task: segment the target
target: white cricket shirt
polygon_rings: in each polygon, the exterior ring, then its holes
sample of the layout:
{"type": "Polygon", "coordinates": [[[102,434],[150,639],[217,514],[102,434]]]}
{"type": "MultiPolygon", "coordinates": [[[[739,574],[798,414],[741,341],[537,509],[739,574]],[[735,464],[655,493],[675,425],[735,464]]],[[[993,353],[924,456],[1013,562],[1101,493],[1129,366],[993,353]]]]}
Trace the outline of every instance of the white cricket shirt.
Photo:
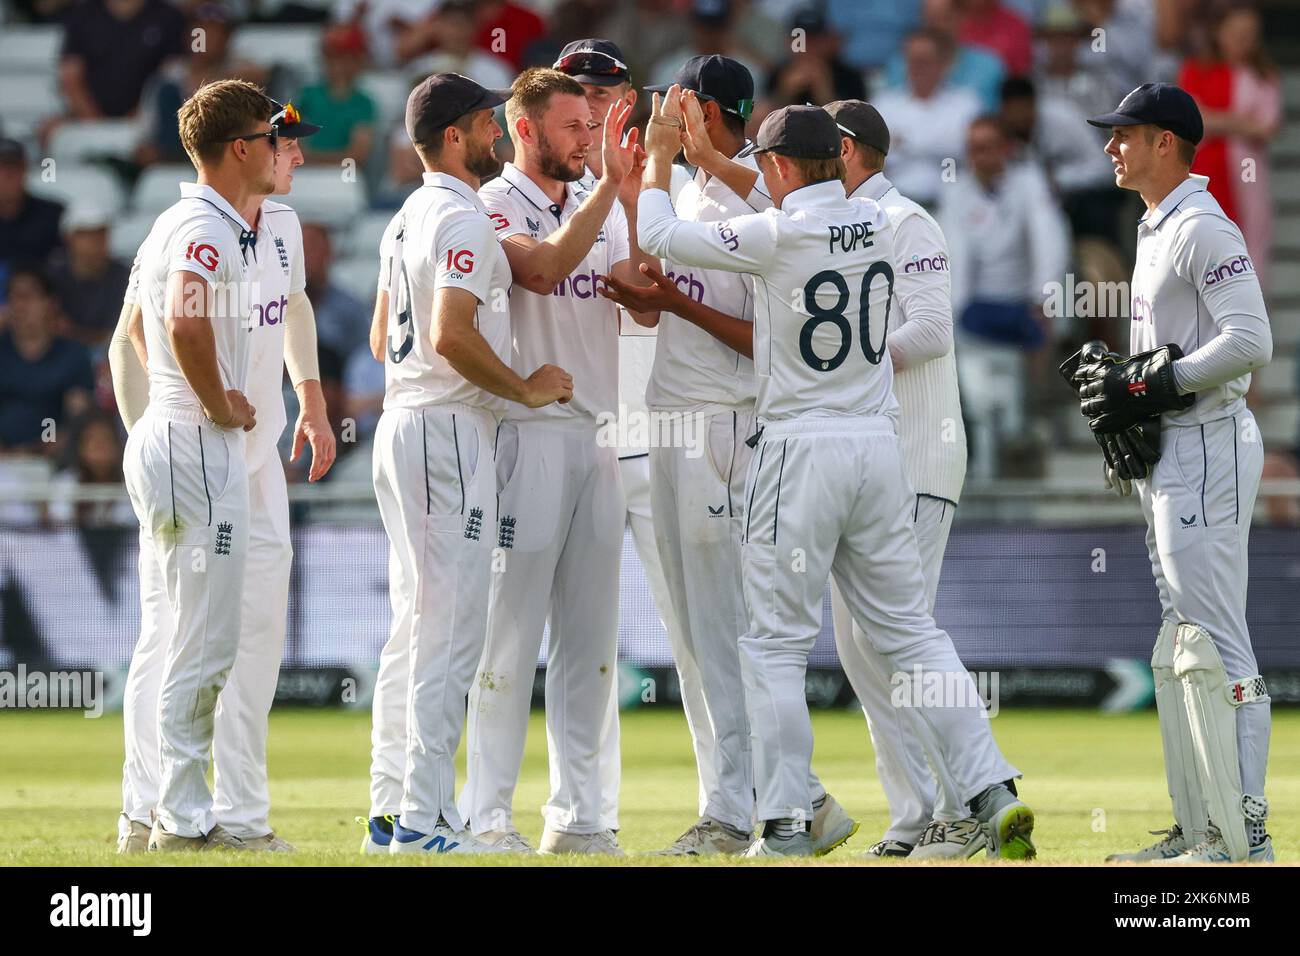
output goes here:
{"type": "Polygon", "coordinates": [[[756,410],[760,420],[897,414],[886,337],[894,280],[892,231],[883,209],[871,199],[846,197],[841,181],[835,180],[802,187],[785,196],[782,208],[711,223],[686,222],[675,217],[667,192],[648,189],[641,194],[638,210],[638,239],[644,251],[681,263],[745,273],[754,277],[754,363],[757,380],[756,410]]]}
{"type": "Polygon", "coordinates": [[[425,172],[424,185],[411,194],[388,226],[381,242],[379,288],[388,292],[387,337],[385,363],[385,409],[460,402],[499,413],[506,401],[466,380],[434,349],[431,338],[435,293],[442,287],[468,289],[479,301],[474,325],[496,354],[509,363],[511,270],[498,244],[486,208],[471,186],[451,175],[425,172]]]}
{"type": "MultiPolygon", "coordinates": [[[[696,325],[672,313],[661,312],[656,355],[646,395],[647,405],[652,409],[710,413],[752,406],[756,389],[753,362],[696,325]]],[[[753,278],[740,273],[689,265],[666,258],[663,263],[665,273],[687,297],[729,315],[753,322],[753,278]]],[[[761,176],[750,198],[756,206],[736,195],[723,181],[700,170],[680,190],[673,202],[678,218],[699,222],[714,222],[771,209],[771,200],[763,189],[761,176]]],[[[751,154],[736,161],[757,172],[756,160],[751,154]]]]}
{"type": "MultiPolygon", "coordinates": [[[[507,403],[505,417],[512,420],[581,422],[595,426],[599,414],[618,414],[618,306],[598,293],[599,277],[630,256],[627,221],[620,205],[615,201],[595,242],[576,268],[547,295],[539,295],[519,287],[512,293],[510,306],[513,341],[511,365],[518,374],[526,377],[544,363],[556,364],[574,377],[574,396],[570,402],[531,409],[517,403],[507,403]]],[[[514,164],[506,164],[501,175],[483,186],[479,194],[494,223],[498,241],[520,234],[544,241],[577,211],[590,194],[582,182],[567,183],[564,206],[552,203],[539,186],[514,164]]]]}
{"type": "Polygon", "coordinates": [[[1252,369],[1265,365],[1271,356],[1271,336],[1263,295],[1241,233],[1207,189],[1208,178],[1191,175],[1140,220],[1131,295],[1130,347],[1133,355],[1176,342],[1186,356],[1174,363],[1174,376],[1182,393],[1196,392],[1195,403],[1188,409],[1164,413],[1163,422],[1170,425],[1202,424],[1243,412],[1252,369]]]}

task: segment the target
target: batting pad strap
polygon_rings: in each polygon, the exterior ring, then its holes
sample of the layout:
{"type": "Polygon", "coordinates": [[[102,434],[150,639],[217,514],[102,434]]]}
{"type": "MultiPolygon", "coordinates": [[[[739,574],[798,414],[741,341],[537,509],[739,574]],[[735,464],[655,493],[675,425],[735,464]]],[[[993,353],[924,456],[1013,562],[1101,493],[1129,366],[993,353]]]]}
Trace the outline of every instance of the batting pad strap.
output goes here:
{"type": "Polygon", "coordinates": [[[1239,706],[1257,701],[1270,699],[1262,676],[1258,675],[1241,679],[1227,684],[1227,690],[1230,701],[1239,706]]]}

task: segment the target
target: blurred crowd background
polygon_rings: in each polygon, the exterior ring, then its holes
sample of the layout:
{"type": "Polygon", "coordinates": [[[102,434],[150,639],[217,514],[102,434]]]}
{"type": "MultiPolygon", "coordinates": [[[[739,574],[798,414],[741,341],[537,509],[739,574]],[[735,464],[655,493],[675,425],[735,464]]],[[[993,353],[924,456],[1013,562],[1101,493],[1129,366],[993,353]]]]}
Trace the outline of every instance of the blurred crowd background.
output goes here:
{"type": "MultiPolygon", "coordinates": [[[[177,199],[176,182],[194,178],[178,139],[175,110],[200,83],[228,76],[254,80],[325,128],[309,141],[289,201],[303,219],[307,288],[317,314],[323,383],[336,429],[355,421],[328,481],[369,483],[369,437],[382,405],[383,373],[366,346],[380,235],[391,214],[420,182],[421,168],[401,122],[408,89],[430,72],[459,71],[490,87],[506,87],[524,66],[550,65],[565,42],[586,36],[613,38],[627,55],[635,86],[670,81],[686,57],[721,52],[749,66],[759,98],[749,134],[770,110],[786,104],[864,97],[880,108],[894,135],[885,173],[908,195],[934,210],[949,240],[959,366],[975,487],[1010,478],[1053,480],[1098,475],[1095,447],[1053,368],[1091,336],[1127,349],[1128,284],[1140,202],[1114,186],[1103,133],[1085,124],[1143,81],[1176,80],[1198,98],[1207,124],[1194,171],[1211,176],[1211,190],[1242,229],[1268,298],[1276,345],[1273,364],[1256,375],[1250,398],[1270,452],[1267,477],[1295,477],[1298,436],[1296,358],[1300,326],[1300,136],[1286,112],[1300,104],[1300,41],[1290,0],[828,0],[813,4],[792,0],[204,0],[0,0],[0,486],[36,483],[57,487],[120,482],[124,436],[116,415],[105,355],[134,253],[157,214],[177,199]]],[[[73,504],[0,503],[0,524],[131,524],[130,508],[122,500],[73,504]]],[[[1300,508],[1285,496],[1269,502],[1272,521],[1296,522],[1300,508]]],[[[285,456],[291,481],[305,480],[305,468],[285,456]]],[[[649,98],[643,97],[634,121],[644,122],[649,98]]]]}

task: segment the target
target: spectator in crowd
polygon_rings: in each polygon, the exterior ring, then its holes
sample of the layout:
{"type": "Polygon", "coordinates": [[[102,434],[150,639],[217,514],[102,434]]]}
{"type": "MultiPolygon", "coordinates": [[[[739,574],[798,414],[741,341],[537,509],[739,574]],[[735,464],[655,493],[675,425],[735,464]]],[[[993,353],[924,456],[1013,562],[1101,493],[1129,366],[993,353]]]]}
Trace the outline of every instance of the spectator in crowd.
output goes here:
{"type": "Polygon", "coordinates": [[[63,205],[54,201],[31,195],[26,188],[27,161],[22,145],[14,140],[0,139],[0,281],[4,278],[3,274],[19,263],[33,263],[44,264],[61,245],[60,220],[63,214],[63,205]]]}
{"type": "Polygon", "coordinates": [[[39,269],[20,265],[11,270],[8,280],[8,293],[0,341],[0,453],[13,452],[48,453],[60,436],[49,428],[50,423],[59,426],[90,406],[95,384],[89,352],[82,344],[56,335],[57,304],[47,277],[39,269]]]}
{"type": "Polygon", "coordinates": [[[903,88],[883,91],[873,102],[891,130],[891,148],[888,163],[888,175],[902,193],[925,205],[932,205],[938,199],[945,172],[951,172],[968,125],[981,112],[979,98],[968,89],[946,87],[944,81],[954,51],[948,37],[933,30],[922,30],[910,35],[905,46],[906,84],[903,88]]]}
{"type": "Polygon", "coordinates": [[[399,52],[400,39],[436,5],[436,0],[340,0],[334,8],[333,19],[335,23],[359,28],[373,64],[378,69],[393,69],[403,62],[399,52]]]}
{"type": "Polygon", "coordinates": [[[62,467],[52,480],[49,519],[55,522],[74,524],[80,528],[129,526],[135,523],[132,507],[126,496],[104,501],[73,501],[75,490],[83,486],[120,486],[123,482],[123,447],[117,422],[111,415],[99,410],[90,410],[70,422],[70,436],[61,453],[62,467]]]}
{"type": "MultiPolygon", "coordinates": [[[[560,52],[572,37],[597,36],[611,36],[610,20],[616,15],[618,5],[609,4],[606,0],[559,0],[551,10],[547,18],[547,33],[526,48],[523,55],[524,67],[549,66],[558,59],[560,52]]],[[[626,5],[634,9],[641,4],[630,3],[626,5]]],[[[662,10],[657,14],[661,17],[665,15],[662,10]]]]}
{"type": "Polygon", "coordinates": [[[488,89],[508,89],[517,73],[509,61],[477,46],[475,40],[477,29],[476,12],[477,0],[446,0],[426,19],[411,30],[411,37],[426,37],[426,42],[420,45],[427,49],[437,48],[412,61],[408,68],[423,77],[434,73],[453,72],[467,76],[488,89]]]}
{"type": "Polygon", "coordinates": [[[844,55],[849,62],[860,69],[873,70],[884,66],[906,36],[919,28],[921,19],[921,0],[826,0],[826,9],[831,26],[845,40],[844,55]]]}
{"type": "Polygon", "coordinates": [[[1027,21],[998,0],[962,0],[960,24],[958,30],[959,38],[964,43],[983,47],[999,55],[1009,75],[1024,75],[1031,71],[1033,58],[1032,32],[1027,21]]]}
{"type": "Polygon", "coordinates": [[[652,70],[648,85],[662,85],[671,84],[683,62],[697,55],[719,54],[741,62],[755,78],[764,76],[766,71],[755,55],[741,44],[734,29],[734,9],[732,0],[691,0],[689,19],[690,25],[689,42],[680,46],[660,59],[652,70]]]}
{"type": "MultiPolygon", "coordinates": [[[[1001,84],[1006,75],[1006,68],[997,54],[981,46],[961,42],[958,35],[959,18],[957,0],[925,0],[922,12],[923,27],[945,36],[954,53],[945,81],[948,86],[969,89],[980,97],[983,110],[991,112],[998,110],[1001,84]]],[[[901,87],[905,84],[906,71],[904,54],[901,47],[890,59],[886,69],[886,84],[890,87],[901,87]]]]}
{"type": "Polygon", "coordinates": [[[50,276],[66,323],[64,329],[68,336],[93,349],[106,343],[116,324],[129,277],[129,266],[111,257],[109,249],[110,217],[101,209],[83,203],[71,207],[63,218],[64,251],[55,257],[50,276]]]}
{"type": "Polygon", "coordinates": [[[511,78],[525,67],[524,58],[526,51],[547,34],[546,22],[528,6],[504,0],[482,0],[474,5],[478,8],[478,21],[477,44],[482,50],[504,58],[514,68],[511,78]]]}
{"type": "Polygon", "coordinates": [[[385,394],[385,373],[383,364],[375,360],[368,343],[354,348],[348,356],[344,367],[343,380],[346,407],[345,414],[356,422],[359,437],[368,438],[373,435],[379,416],[382,411],[385,394]]]}
{"type": "Polygon", "coordinates": [[[1037,165],[1009,162],[1011,147],[996,117],[983,116],[971,124],[967,136],[968,168],[943,190],[938,220],[949,243],[953,311],[956,321],[958,371],[972,438],[970,474],[983,479],[997,475],[1000,456],[1026,432],[1026,378],[1042,379],[1048,331],[1043,311],[1045,285],[1063,280],[1067,265],[1068,241],[1065,222],[1037,165]],[[1042,357],[1027,364],[1026,352],[1042,357]]]}
{"type": "MultiPolygon", "coordinates": [[[[614,40],[626,54],[631,75],[638,78],[650,76],[654,67],[680,47],[682,36],[680,19],[674,12],[675,0],[629,0],[610,9],[608,18],[600,28],[583,26],[580,30],[561,32],[558,24],[552,33],[555,53],[574,37],[599,36],[614,40]]],[[[554,55],[539,61],[537,65],[550,65],[557,57],[554,55]]]]}
{"type": "Polygon", "coordinates": [[[358,79],[365,66],[365,40],[356,26],[335,26],[325,31],[322,38],[323,81],[306,87],[300,95],[298,105],[322,129],[313,135],[311,152],[305,154],[306,161],[315,164],[336,164],[345,159],[353,159],[358,168],[364,167],[370,157],[377,111],[373,100],[359,86],[358,79]]]}
{"type": "Polygon", "coordinates": [[[1162,0],[1074,0],[1075,8],[1084,21],[1087,40],[1080,45],[1081,65],[1108,86],[1110,103],[1116,103],[1131,90],[1146,82],[1174,80],[1177,69],[1177,57],[1157,44],[1157,9],[1165,6],[1162,0]],[[1094,31],[1102,31],[1093,38],[1094,31]]]}
{"type": "Polygon", "coordinates": [[[328,347],[341,356],[346,356],[359,345],[367,342],[372,308],[331,281],[331,270],[333,259],[332,241],[328,229],[319,223],[303,223],[302,228],[306,291],[315,314],[318,341],[322,347],[328,347]]]}
{"type": "Polygon", "coordinates": [[[790,34],[801,36],[804,48],[780,63],[768,73],[766,88],[769,110],[788,105],[809,103],[820,104],[846,99],[866,100],[867,96],[866,86],[862,73],[839,57],[840,39],[829,27],[822,11],[817,6],[806,6],[795,12],[790,22],[790,34]]]}
{"type": "Polygon", "coordinates": [[[1033,81],[1026,77],[1010,77],[1002,86],[1000,119],[1013,147],[1012,159],[1038,163],[1070,219],[1073,233],[1113,238],[1119,227],[1116,217],[1124,196],[1114,186],[1113,166],[1103,150],[1104,140],[1070,101],[1038,94],[1033,81]]]}
{"type": "Polygon", "coordinates": [[[1272,223],[1268,147],[1280,129],[1282,114],[1280,79],[1261,46],[1259,13],[1249,7],[1231,7],[1213,21],[1211,32],[1212,56],[1207,60],[1189,60],[1184,64],[1178,83],[1196,98],[1205,124],[1205,136],[1198,148],[1191,172],[1210,177],[1209,188],[1228,216],[1240,226],[1261,284],[1267,290],[1268,266],[1272,251],[1272,223]]]}
{"type": "Polygon", "coordinates": [[[169,59],[184,56],[189,46],[183,13],[167,0],[83,0],[69,9],[64,21],[65,31],[59,70],[62,91],[69,107],[69,118],[80,120],[127,117],[135,113],[145,85],[169,59]]]}
{"type": "Polygon", "coordinates": [[[231,51],[231,41],[236,25],[229,8],[224,3],[204,2],[196,7],[189,23],[193,31],[201,31],[202,43],[190,41],[188,55],[182,59],[169,62],[145,88],[141,105],[143,136],[135,154],[137,164],[146,165],[156,162],[182,163],[189,162],[180,141],[177,113],[180,107],[202,84],[220,79],[235,78],[262,85],[267,83],[271,71],[261,65],[234,58],[231,51]]]}
{"type": "Polygon", "coordinates": [[[1081,17],[1068,0],[1061,0],[1048,9],[1039,28],[1041,57],[1035,72],[1036,85],[1042,93],[1071,101],[1084,116],[1095,116],[1108,112],[1114,105],[1110,82],[1102,79],[1097,72],[1083,69],[1080,65],[1081,58],[1087,55],[1091,38],[1081,17]]]}

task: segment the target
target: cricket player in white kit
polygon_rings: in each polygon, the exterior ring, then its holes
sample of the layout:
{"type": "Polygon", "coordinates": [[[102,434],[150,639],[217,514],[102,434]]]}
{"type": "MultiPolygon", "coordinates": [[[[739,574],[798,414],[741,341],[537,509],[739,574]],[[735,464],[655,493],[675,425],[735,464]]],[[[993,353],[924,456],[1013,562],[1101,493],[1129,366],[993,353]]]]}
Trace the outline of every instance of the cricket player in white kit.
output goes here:
{"type": "Polygon", "coordinates": [[[500,852],[503,848],[476,841],[464,828],[455,801],[455,757],[465,720],[465,697],[484,646],[492,550],[498,538],[496,457],[498,416],[508,399],[535,408],[572,397],[572,381],[562,369],[543,363],[526,379],[507,366],[510,337],[510,270],[476,187],[500,168],[492,147],[501,134],[492,112],[505,98],[459,74],[433,74],[411,92],[406,109],[406,128],[425,166],[424,183],[395,215],[382,240],[380,281],[372,341],[385,349],[386,396],[375,439],[374,480],[379,509],[406,594],[394,602],[394,626],[384,654],[388,667],[374,698],[376,723],[404,710],[401,726],[376,728],[370,830],[362,850],[385,848],[392,853],[500,852]],[[383,817],[394,815],[389,784],[396,761],[382,746],[397,735],[404,746],[396,821],[384,828],[383,817]],[[404,690],[403,707],[387,700],[404,690]]]}
{"type": "MultiPolygon", "coordinates": [[[[751,843],[755,804],[751,740],[739,654],[739,639],[748,625],[739,563],[744,513],[744,478],[753,452],[748,440],[754,433],[753,279],[735,272],[665,262],[663,272],[645,270],[653,285],[633,287],[612,280],[609,294],[626,306],[660,310],[660,345],[647,394],[648,406],[666,422],[651,454],[656,537],[683,639],[674,652],[683,688],[698,684],[707,709],[704,721],[691,713],[689,697],[684,696],[698,763],[702,793],[699,819],[664,852],[670,856],[744,852],[751,843]]],[[[708,223],[771,208],[771,200],[760,186],[753,157],[730,163],[745,145],[744,126],[753,104],[754,82],[744,64],[720,55],[704,55],[686,61],[674,81],[690,92],[693,121],[682,137],[686,157],[698,170],[673,200],[681,218],[708,223]],[[734,166],[750,176],[738,192],[723,177],[734,166]]],[[[814,775],[810,776],[815,851],[825,853],[849,839],[858,828],[814,775]]]]}
{"type": "Polygon", "coordinates": [[[1105,441],[1141,425],[1159,422],[1152,454],[1132,473],[1148,528],[1147,544],[1164,615],[1151,660],[1175,825],[1153,847],[1109,859],[1178,863],[1272,861],[1274,848],[1266,829],[1265,777],[1270,733],[1270,701],[1251,646],[1246,620],[1248,535],[1263,465],[1262,437],[1244,398],[1252,371],[1270,362],[1272,339],[1261,289],[1241,233],[1206,188],[1206,178],[1188,174],[1204,126],[1194,99],[1178,87],[1156,82],[1130,91],[1114,112],[1088,121],[1112,132],[1105,149],[1114,163],[1117,186],[1138,191],[1148,208],[1140,223],[1131,293],[1131,359],[1086,346],[1074,379],[1094,433],[1105,441]]]}
{"type": "MultiPolygon", "coordinates": [[[[306,295],[300,225],[293,209],[265,198],[251,219],[253,235],[248,243],[250,287],[248,398],[263,413],[245,440],[251,521],[242,595],[239,652],[216,708],[213,754],[215,772],[214,811],[224,845],[241,849],[287,851],[293,847],[273,832],[268,821],[270,805],[266,761],[267,718],[273,701],[285,636],[291,555],[284,471],[275,447],[286,422],[280,383],[287,365],[302,407],[295,429],[293,456],[309,441],[314,452],[309,480],[317,480],[333,464],[334,448],[317,369],[314,315],[306,295]]],[[[125,737],[124,804],[119,836],[122,852],[143,850],[159,782],[157,704],[165,651],[173,630],[162,567],[146,545],[140,559],[142,630],[130,670],[124,702],[125,737]]],[[[120,409],[129,431],[145,409],[147,400],[132,380],[147,382],[147,351],[137,284],[151,244],[147,241],[136,261],[123,307],[123,329],[109,353],[120,409]]],[[[298,141],[320,128],[303,122],[294,106],[277,107],[270,121],[277,131],[276,194],[289,193],[293,170],[304,162],[298,141]]]]}
{"type": "MultiPolygon", "coordinates": [[[[601,275],[630,275],[642,257],[630,240],[626,206],[634,210],[640,174],[635,131],[622,141],[630,105],[615,102],[602,128],[602,177],[590,195],[580,184],[592,140],[589,105],[579,82],[554,69],[531,69],[516,78],[505,115],[518,160],[480,192],[493,219],[515,283],[511,301],[514,368],[555,360],[575,376],[572,402],[537,410],[508,405],[498,438],[497,465],[501,480],[499,545],[505,566],[493,576],[487,643],[470,693],[467,778],[460,806],[477,837],[505,849],[528,850],[512,821],[512,799],[522,760],[533,680],[545,624],[550,622],[546,703],[551,782],[540,852],[621,853],[601,801],[600,741],[617,677],[617,595],[624,526],[616,447],[600,440],[598,421],[602,413],[618,413],[618,309],[597,294],[601,275]]],[[[633,316],[652,325],[656,317],[633,316]]]]}
{"type": "Polygon", "coordinates": [[[990,826],[995,849],[1006,858],[1032,857],[1033,813],[1003,784],[1008,776],[973,683],[947,638],[925,610],[925,588],[894,425],[896,409],[886,342],[893,277],[892,238],[886,217],[875,201],[844,196],[840,136],[834,121],[820,108],[793,106],[776,111],[763,122],[754,149],[775,209],[709,224],[678,220],[664,190],[679,137],[678,90],[671,87],[661,105],[657,93],[647,139],[649,158],[639,212],[640,238],[647,251],[680,262],[755,275],[754,341],[759,439],[747,479],[742,563],[749,627],[740,643],[747,704],[754,745],[759,818],[765,826],[748,855],[810,855],[812,733],[804,693],[807,656],[820,630],[821,597],[831,572],[866,637],[906,681],[937,677],[961,692],[944,707],[918,707],[939,748],[938,756],[976,817],[990,826]]]}
{"type": "Polygon", "coordinates": [[[162,657],[157,709],[159,777],[148,849],[164,851],[195,849],[222,844],[206,779],[217,699],[235,659],[240,637],[240,603],[249,538],[249,500],[244,433],[256,424],[254,409],[245,397],[248,365],[249,221],[262,198],[273,190],[276,159],[271,102],[253,85],[229,80],[202,87],[178,112],[182,141],[198,172],[198,183],[182,185],[182,199],[161,215],[143,249],[138,283],[149,362],[149,405],[129,435],[124,462],[125,482],[142,529],[142,539],[162,569],[172,626],[165,647],[141,649],[162,657]]]}

